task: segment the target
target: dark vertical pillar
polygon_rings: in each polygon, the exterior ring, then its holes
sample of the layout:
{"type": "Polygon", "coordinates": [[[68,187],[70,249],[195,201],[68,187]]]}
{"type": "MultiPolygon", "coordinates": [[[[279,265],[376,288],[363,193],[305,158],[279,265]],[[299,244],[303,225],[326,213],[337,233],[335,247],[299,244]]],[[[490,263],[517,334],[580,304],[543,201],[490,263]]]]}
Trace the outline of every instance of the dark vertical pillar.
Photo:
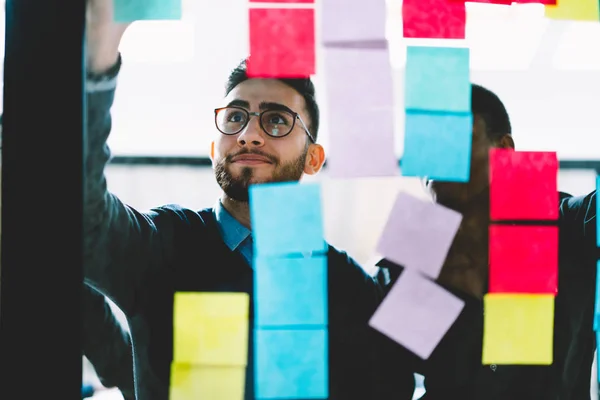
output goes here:
{"type": "Polygon", "coordinates": [[[83,51],[85,20],[85,0],[6,0],[6,48],[4,78],[4,104],[2,152],[2,229],[0,327],[0,399],[44,399],[48,398],[81,399],[81,317],[82,263],[82,216],[84,104],[83,89],[83,51]]]}

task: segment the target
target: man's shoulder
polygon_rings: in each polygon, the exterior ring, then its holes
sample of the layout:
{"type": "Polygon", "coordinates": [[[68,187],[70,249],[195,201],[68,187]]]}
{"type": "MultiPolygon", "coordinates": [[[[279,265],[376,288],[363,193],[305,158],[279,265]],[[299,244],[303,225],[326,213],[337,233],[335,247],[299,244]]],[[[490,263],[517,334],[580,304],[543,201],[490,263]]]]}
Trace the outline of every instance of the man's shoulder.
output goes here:
{"type": "Polygon", "coordinates": [[[585,195],[576,196],[567,195],[569,196],[560,197],[559,205],[560,219],[566,222],[587,223],[596,217],[597,197],[596,191],[593,191],[585,195]]]}
{"type": "Polygon", "coordinates": [[[213,207],[198,210],[194,210],[190,208],[184,207],[178,204],[165,204],[151,209],[143,214],[152,221],[156,228],[162,231],[166,229],[177,231],[193,230],[195,231],[202,230],[216,226],[213,207]]]}
{"type": "Polygon", "coordinates": [[[339,249],[329,244],[328,247],[328,263],[330,271],[330,276],[335,279],[342,280],[347,286],[356,285],[375,285],[375,280],[368,274],[364,268],[345,251],[339,249]]]}

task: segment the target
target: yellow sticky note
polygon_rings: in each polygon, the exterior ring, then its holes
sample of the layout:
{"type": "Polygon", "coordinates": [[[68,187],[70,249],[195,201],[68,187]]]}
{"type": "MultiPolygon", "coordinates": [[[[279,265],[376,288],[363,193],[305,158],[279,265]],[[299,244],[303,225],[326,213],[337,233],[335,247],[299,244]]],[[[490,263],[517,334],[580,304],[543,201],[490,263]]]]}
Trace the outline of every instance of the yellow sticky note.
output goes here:
{"type": "Polygon", "coordinates": [[[552,363],[553,351],[554,296],[550,294],[492,294],[484,295],[484,331],[482,356],[484,364],[535,365],[548,365],[552,363]]]}
{"type": "Polygon", "coordinates": [[[173,345],[174,355],[174,362],[218,366],[243,366],[247,365],[249,321],[248,323],[249,297],[247,293],[199,293],[177,292],[174,298],[174,341],[173,345]]]}
{"type": "Polygon", "coordinates": [[[213,367],[195,366],[187,364],[173,363],[171,366],[171,376],[169,400],[216,399],[221,400],[243,400],[244,396],[245,382],[245,375],[246,371],[245,367],[213,367]]]}
{"type": "Polygon", "coordinates": [[[545,5],[545,14],[547,18],[562,20],[595,21],[599,21],[600,17],[599,0],[557,0],[556,5],[545,5]]]}

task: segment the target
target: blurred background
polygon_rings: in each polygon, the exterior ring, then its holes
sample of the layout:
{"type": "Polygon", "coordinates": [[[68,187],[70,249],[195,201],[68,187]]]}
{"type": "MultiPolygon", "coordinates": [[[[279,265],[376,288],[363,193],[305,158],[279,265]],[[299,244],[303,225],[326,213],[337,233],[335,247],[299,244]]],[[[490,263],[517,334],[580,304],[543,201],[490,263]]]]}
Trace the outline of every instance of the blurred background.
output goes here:
{"type": "MultiPolygon", "coordinates": [[[[137,22],[130,29],[123,40],[121,49],[124,61],[113,112],[114,117],[113,132],[109,141],[114,157],[107,171],[109,188],[128,204],[142,210],[165,203],[176,203],[197,209],[214,205],[219,193],[208,158],[210,142],[216,133],[213,120],[213,109],[219,105],[227,75],[248,53],[247,0],[220,0],[216,2],[184,0],[184,15],[181,21],[137,22]]],[[[394,73],[396,97],[396,154],[401,158],[403,131],[403,79],[406,44],[468,46],[471,50],[472,81],[483,85],[497,93],[506,105],[512,121],[517,150],[557,151],[560,160],[559,189],[578,196],[594,189],[596,175],[600,173],[600,134],[598,128],[598,106],[600,102],[600,22],[551,21],[545,18],[543,5],[535,4],[506,6],[468,3],[467,39],[459,41],[402,40],[401,0],[388,0],[387,30],[394,73]]],[[[424,196],[419,180],[401,178],[331,181],[324,170],[314,180],[322,182],[326,237],[334,245],[346,250],[368,269],[374,256],[374,247],[397,192],[401,189],[418,196],[424,196]]],[[[336,105],[327,99],[322,62],[324,49],[319,45],[315,81],[322,114],[320,141],[327,147],[329,132],[336,128],[328,124],[327,108],[336,105]]],[[[99,391],[93,398],[111,400],[123,398],[117,390],[99,391]]],[[[91,366],[84,358],[84,381],[99,384],[91,366]]],[[[0,24],[4,25],[4,7],[1,8],[0,24]]],[[[123,314],[115,308],[120,319],[126,324],[123,314]]],[[[322,0],[316,0],[317,17],[322,0]]],[[[2,55],[4,50],[4,40],[0,40],[2,55]]]]}

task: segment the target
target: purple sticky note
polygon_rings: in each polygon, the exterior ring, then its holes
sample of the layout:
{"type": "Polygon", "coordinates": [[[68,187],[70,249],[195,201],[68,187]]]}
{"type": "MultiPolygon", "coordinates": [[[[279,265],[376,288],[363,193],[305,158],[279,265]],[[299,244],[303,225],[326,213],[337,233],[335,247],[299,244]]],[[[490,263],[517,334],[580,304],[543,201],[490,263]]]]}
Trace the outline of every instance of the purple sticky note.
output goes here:
{"type": "Polygon", "coordinates": [[[327,158],[327,167],[328,175],[333,178],[349,178],[399,176],[399,164],[394,152],[394,124],[393,101],[392,72],[388,49],[384,48],[359,49],[355,48],[326,48],[324,57],[328,106],[329,154],[327,158]]]}
{"type": "Polygon", "coordinates": [[[403,346],[423,359],[428,359],[441,340],[457,318],[464,306],[464,302],[432,281],[416,272],[406,268],[388,294],[370,319],[369,325],[403,346]]]}
{"type": "Polygon", "coordinates": [[[387,259],[408,268],[416,270],[434,279],[438,277],[450,247],[462,220],[462,215],[455,211],[434,203],[416,198],[401,191],[397,197],[377,246],[377,252],[387,259]]]}
{"type": "Polygon", "coordinates": [[[345,42],[377,42],[386,40],[385,32],[386,22],[386,0],[370,0],[368,3],[363,0],[327,0],[322,2],[321,17],[321,32],[322,41],[326,46],[339,45],[345,42]]]}

